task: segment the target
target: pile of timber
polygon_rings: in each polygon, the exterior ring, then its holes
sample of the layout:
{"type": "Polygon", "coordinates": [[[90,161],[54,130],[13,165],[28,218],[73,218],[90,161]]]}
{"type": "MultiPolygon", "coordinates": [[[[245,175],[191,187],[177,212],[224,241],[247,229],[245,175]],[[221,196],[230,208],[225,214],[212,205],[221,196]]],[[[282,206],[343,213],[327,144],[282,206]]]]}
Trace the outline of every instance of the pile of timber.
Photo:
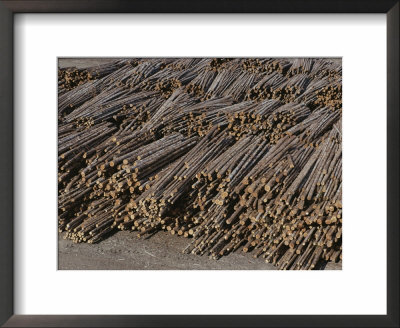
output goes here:
{"type": "Polygon", "coordinates": [[[342,261],[342,141],[341,126],[342,106],[341,61],[334,59],[307,59],[169,58],[163,59],[137,58],[119,60],[86,69],[67,68],[59,70],[58,134],[58,224],[65,237],[77,242],[97,243],[119,229],[134,231],[139,238],[146,238],[161,230],[188,238],[188,245],[182,252],[209,256],[215,259],[235,251],[251,252],[254,257],[260,257],[282,269],[314,269],[322,267],[327,261],[342,261]]]}

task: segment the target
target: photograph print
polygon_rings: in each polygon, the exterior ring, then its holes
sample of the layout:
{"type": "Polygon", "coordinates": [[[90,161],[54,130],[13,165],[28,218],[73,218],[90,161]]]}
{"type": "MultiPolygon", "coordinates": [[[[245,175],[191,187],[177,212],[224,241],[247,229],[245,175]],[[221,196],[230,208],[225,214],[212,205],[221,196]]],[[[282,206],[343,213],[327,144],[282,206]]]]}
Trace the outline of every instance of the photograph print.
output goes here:
{"type": "Polygon", "coordinates": [[[172,270],[342,270],[342,62],[341,58],[58,58],[58,268],[62,270],[172,270]]]}

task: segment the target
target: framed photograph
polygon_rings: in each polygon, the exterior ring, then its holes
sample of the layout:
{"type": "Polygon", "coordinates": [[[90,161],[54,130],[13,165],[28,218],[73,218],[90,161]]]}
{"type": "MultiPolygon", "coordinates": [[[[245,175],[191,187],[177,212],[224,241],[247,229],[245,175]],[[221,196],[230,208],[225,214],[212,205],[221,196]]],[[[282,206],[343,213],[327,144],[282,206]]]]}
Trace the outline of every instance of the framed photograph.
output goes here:
{"type": "Polygon", "coordinates": [[[117,326],[251,326],[282,327],[315,326],[398,327],[399,115],[399,1],[302,2],[293,1],[206,3],[143,1],[0,1],[1,87],[2,128],[1,187],[1,233],[0,322],[5,327],[61,326],[86,327],[117,326]]]}

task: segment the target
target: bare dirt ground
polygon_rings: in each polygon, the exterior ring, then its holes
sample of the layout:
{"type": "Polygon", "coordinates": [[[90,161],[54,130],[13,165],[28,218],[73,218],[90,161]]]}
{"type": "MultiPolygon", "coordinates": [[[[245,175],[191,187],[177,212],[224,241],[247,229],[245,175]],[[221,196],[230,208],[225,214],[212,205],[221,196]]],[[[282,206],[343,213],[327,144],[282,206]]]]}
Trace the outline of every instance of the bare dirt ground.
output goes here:
{"type": "Polygon", "coordinates": [[[59,58],[59,68],[74,67],[81,69],[84,68],[105,64],[114,60],[116,59],[114,58],[59,58]]]}
{"type": "Polygon", "coordinates": [[[208,256],[201,256],[190,254],[183,254],[182,251],[190,241],[183,237],[174,236],[166,232],[160,232],[148,239],[138,239],[135,232],[121,231],[97,244],[76,244],[68,240],[64,240],[60,233],[59,244],[59,269],[106,269],[129,270],[145,269],[152,270],[173,270],[188,269],[207,270],[220,269],[231,270],[256,269],[273,270],[274,266],[265,262],[262,258],[254,259],[250,254],[246,254],[241,251],[236,252],[217,260],[210,259],[208,256]]]}
{"type": "MultiPolygon", "coordinates": [[[[101,242],[97,244],[76,244],[69,240],[63,240],[63,234],[59,234],[58,268],[61,270],[103,270],[107,269],[116,270],[216,270],[274,270],[275,268],[272,264],[266,263],[264,259],[260,258],[254,259],[251,254],[244,253],[240,249],[236,252],[223,257],[218,260],[211,259],[207,256],[201,256],[190,254],[183,254],[182,251],[190,241],[183,237],[174,236],[166,232],[160,232],[148,239],[138,239],[135,232],[120,231],[101,242]]],[[[330,263],[324,269],[331,270],[340,270],[342,265],[330,263]]]]}
{"type": "MultiPolygon", "coordinates": [[[[98,244],[76,244],[69,240],[63,240],[63,234],[59,234],[58,255],[58,269],[63,270],[139,270],[143,269],[154,270],[276,270],[273,265],[265,262],[263,258],[254,259],[251,254],[244,253],[240,249],[236,252],[223,257],[217,261],[204,256],[189,254],[181,254],[183,250],[189,242],[186,238],[174,236],[165,232],[160,232],[148,239],[138,239],[135,233],[120,231],[98,244]]],[[[71,67],[84,68],[103,64],[115,60],[112,58],[59,58],[59,68],[71,67]]],[[[324,270],[341,270],[342,264],[328,263],[324,270]]]]}

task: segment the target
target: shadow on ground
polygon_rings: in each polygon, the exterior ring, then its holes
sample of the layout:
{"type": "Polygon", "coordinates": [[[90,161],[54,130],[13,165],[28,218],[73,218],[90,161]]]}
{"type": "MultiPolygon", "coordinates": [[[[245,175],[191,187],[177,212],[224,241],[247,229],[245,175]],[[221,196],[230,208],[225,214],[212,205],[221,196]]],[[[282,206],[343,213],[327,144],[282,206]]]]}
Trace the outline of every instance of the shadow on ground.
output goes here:
{"type": "MultiPolygon", "coordinates": [[[[265,262],[263,258],[254,259],[251,254],[245,253],[240,250],[223,257],[218,260],[211,259],[207,256],[201,256],[190,254],[183,254],[182,251],[190,241],[186,238],[174,236],[166,232],[160,232],[148,239],[138,239],[135,232],[120,231],[101,242],[97,244],[85,244],[87,243],[76,244],[69,240],[63,240],[63,234],[59,234],[58,268],[62,270],[184,270],[276,270],[273,265],[265,262]]],[[[328,263],[324,270],[340,270],[342,266],[338,264],[328,263]]]]}

